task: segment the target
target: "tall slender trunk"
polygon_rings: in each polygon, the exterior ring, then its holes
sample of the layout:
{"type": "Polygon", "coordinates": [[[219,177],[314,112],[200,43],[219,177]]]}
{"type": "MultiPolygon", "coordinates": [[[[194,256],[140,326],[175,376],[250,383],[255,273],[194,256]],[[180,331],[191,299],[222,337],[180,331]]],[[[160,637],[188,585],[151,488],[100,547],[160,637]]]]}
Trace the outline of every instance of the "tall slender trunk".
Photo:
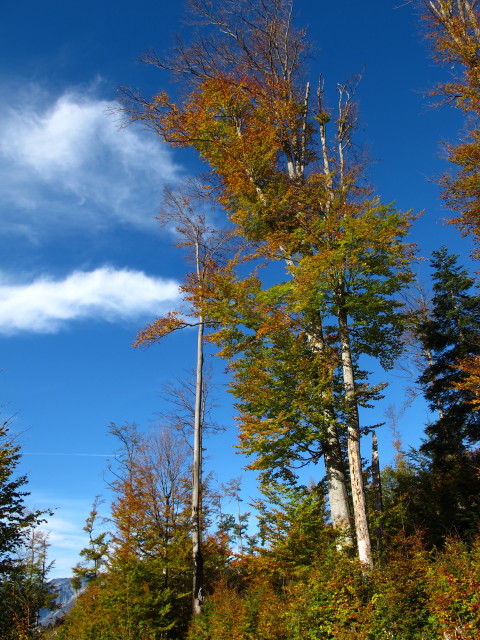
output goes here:
{"type": "Polygon", "coordinates": [[[367,569],[371,569],[373,565],[370,536],[368,527],[366,501],[363,480],[360,447],[360,431],[357,401],[355,397],[355,380],[350,343],[350,339],[347,316],[344,305],[343,285],[340,289],[338,296],[338,320],[345,399],[348,440],[348,453],[355,526],[359,560],[367,569]]]}
{"type": "Polygon", "coordinates": [[[201,548],[201,496],[202,474],[202,415],[203,371],[203,345],[204,319],[201,315],[199,319],[197,342],[196,385],[195,398],[194,431],[193,471],[192,486],[192,544],[193,566],[193,615],[201,613],[203,601],[203,558],[201,548]]]}
{"type": "MultiPolygon", "coordinates": [[[[376,519],[378,519],[383,511],[383,506],[380,469],[377,435],[374,431],[372,434],[372,463],[371,467],[372,481],[372,486],[374,497],[374,507],[376,514],[376,519]]],[[[375,525],[374,533],[377,543],[379,551],[382,547],[383,529],[381,523],[379,522],[375,525]]]]}

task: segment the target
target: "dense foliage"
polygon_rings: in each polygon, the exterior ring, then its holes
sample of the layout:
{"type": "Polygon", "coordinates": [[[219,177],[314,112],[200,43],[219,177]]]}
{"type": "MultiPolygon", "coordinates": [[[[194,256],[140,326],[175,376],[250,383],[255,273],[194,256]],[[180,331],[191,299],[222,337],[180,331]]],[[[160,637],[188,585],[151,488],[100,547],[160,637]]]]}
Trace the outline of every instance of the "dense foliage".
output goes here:
{"type": "Polygon", "coordinates": [[[325,545],[316,556],[312,549],[308,571],[298,571],[280,584],[275,569],[275,552],[268,558],[261,557],[248,565],[247,573],[240,584],[220,582],[209,601],[203,617],[196,620],[189,634],[189,639],[214,640],[260,638],[264,640],[340,639],[371,640],[378,638],[437,640],[447,637],[477,639],[480,620],[480,601],[477,593],[480,583],[480,562],[478,541],[471,549],[458,540],[450,540],[444,551],[433,556],[424,551],[418,538],[399,537],[391,541],[389,555],[367,576],[361,570],[357,562],[325,545]]]}
{"type": "Polygon", "coordinates": [[[426,428],[427,439],[420,449],[430,456],[435,466],[446,468],[453,457],[480,441],[480,413],[472,410],[473,393],[461,387],[466,374],[455,365],[466,358],[480,355],[480,296],[473,293],[474,281],[457,263],[458,257],[450,255],[445,247],[433,253],[433,295],[431,313],[417,328],[422,347],[427,355],[428,364],[420,379],[425,396],[434,412],[438,411],[439,417],[426,428]]]}

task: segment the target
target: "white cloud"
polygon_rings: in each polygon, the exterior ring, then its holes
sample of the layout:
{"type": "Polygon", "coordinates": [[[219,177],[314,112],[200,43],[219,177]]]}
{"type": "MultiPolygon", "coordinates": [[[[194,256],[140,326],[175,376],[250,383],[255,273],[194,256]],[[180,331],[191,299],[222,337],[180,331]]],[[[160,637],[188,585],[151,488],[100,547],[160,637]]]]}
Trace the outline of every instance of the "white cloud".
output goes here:
{"type": "MultiPolygon", "coordinates": [[[[46,516],[46,522],[39,528],[48,535],[48,562],[54,562],[53,570],[49,574],[49,579],[68,577],[72,575],[72,569],[81,559],[79,555],[81,550],[88,546],[88,537],[84,530],[85,520],[91,509],[91,505],[86,501],[73,500],[62,504],[53,516],[46,516]]],[[[95,535],[107,530],[106,524],[102,522],[103,519],[101,515],[96,524],[95,535]]],[[[55,499],[52,498],[50,504],[55,499]]]]}
{"type": "Polygon", "coordinates": [[[151,277],[142,272],[124,269],[119,270],[106,266],[89,272],[76,271],[61,281],[46,277],[41,277],[30,283],[11,283],[0,273],[0,297],[2,301],[0,308],[0,333],[9,335],[21,332],[56,333],[69,322],[80,319],[101,319],[112,322],[119,320],[132,319],[144,314],[157,315],[165,311],[179,296],[178,284],[174,281],[151,277]]]}
{"type": "Polygon", "coordinates": [[[88,539],[83,530],[84,523],[79,526],[79,522],[73,522],[59,517],[56,515],[47,520],[40,528],[48,534],[50,544],[58,549],[78,552],[87,545],[88,539]]]}
{"type": "MultiPolygon", "coordinates": [[[[72,575],[72,568],[80,559],[79,552],[88,545],[88,536],[84,529],[86,519],[92,508],[93,499],[77,498],[59,499],[58,495],[42,494],[33,491],[29,500],[31,508],[48,509],[55,505],[53,515],[45,515],[45,520],[39,528],[48,535],[47,559],[49,563],[53,561],[54,565],[48,578],[64,578],[72,575]]],[[[110,514],[108,508],[101,500],[99,505],[99,516],[95,526],[95,535],[107,530],[109,525],[103,519],[110,514]]]]}
{"type": "Polygon", "coordinates": [[[70,91],[56,99],[46,97],[37,89],[33,88],[30,92],[11,97],[8,108],[3,107],[0,117],[0,173],[2,177],[2,187],[0,191],[0,207],[3,231],[28,234],[36,238],[44,233],[71,227],[89,229],[97,229],[118,222],[148,229],[155,228],[154,218],[161,200],[163,184],[179,182],[181,176],[180,168],[173,161],[171,152],[158,138],[136,126],[119,129],[118,122],[107,112],[115,107],[115,103],[70,91]]]}

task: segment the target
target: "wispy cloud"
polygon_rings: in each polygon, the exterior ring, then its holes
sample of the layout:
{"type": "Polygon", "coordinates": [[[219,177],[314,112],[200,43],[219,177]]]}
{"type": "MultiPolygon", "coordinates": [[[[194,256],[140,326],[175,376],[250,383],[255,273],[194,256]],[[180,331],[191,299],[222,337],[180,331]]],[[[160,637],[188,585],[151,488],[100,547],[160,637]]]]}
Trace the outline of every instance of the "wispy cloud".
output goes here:
{"type": "Polygon", "coordinates": [[[81,319],[101,319],[111,322],[136,318],[144,314],[157,315],[165,311],[179,296],[178,284],[174,281],[151,277],[142,272],[124,269],[116,269],[107,266],[88,272],[76,271],[60,281],[45,276],[28,283],[13,283],[0,273],[0,297],[2,301],[0,308],[0,333],[9,335],[22,332],[49,333],[57,332],[70,322],[81,319]]]}
{"type": "Polygon", "coordinates": [[[181,177],[180,167],[174,163],[170,151],[159,139],[137,127],[119,128],[115,118],[107,113],[116,104],[72,91],[54,99],[41,92],[38,87],[11,98],[8,108],[3,105],[0,121],[0,172],[3,177],[0,193],[0,209],[2,217],[2,232],[27,234],[36,238],[51,232],[73,227],[91,230],[120,223],[148,229],[156,228],[152,221],[162,197],[162,186],[167,183],[175,184],[181,177]]]}
{"type": "MultiPolygon", "coordinates": [[[[81,498],[58,499],[58,495],[42,494],[34,491],[29,498],[30,507],[34,509],[54,509],[53,515],[45,514],[45,520],[39,528],[48,534],[48,562],[54,561],[54,567],[48,578],[55,578],[67,577],[72,575],[72,568],[79,560],[79,552],[88,545],[88,537],[83,529],[85,521],[91,510],[93,499],[81,498]]],[[[96,535],[105,530],[109,526],[104,521],[104,517],[108,516],[108,507],[100,501],[99,506],[100,515],[96,524],[96,535]]]]}
{"type": "MultiPolygon", "coordinates": [[[[40,528],[49,533],[49,541],[51,545],[63,550],[74,551],[79,551],[82,547],[86,545],[87,539],[82,530],[83,524],[60,517],[57,514],[52,517],[47,518],[47,522],[40,528]]],[[[72,515],[67,513],[67,517],[72,515]]]]}
{"type": "Polygon", "coordinates": [[[114,454],[108,454],[86,453],[79,453],[57,452],[22,452],[22,456],[58,456],[63,457],[67,456],[92,457],[104,457],[106,458],[113,457],[114,454]]]}
{"type": "MultiPolygon", "coordinates": [[[[81,550],[88,546],[88,537],[84,531],[85,521],[92,506],[85,501],[79,502],[72,501],[71,505],[65,502],[52,516],[46,516],[46,522],[39,528],[48,534],[48,561],[54,561],[54,567],[48,578],[57,578],[72,576],[72,568],[80,559],[79,555],[81,550]]],[[[106,529],[100,518],[98,524],[96,535],[106,529]]]]}

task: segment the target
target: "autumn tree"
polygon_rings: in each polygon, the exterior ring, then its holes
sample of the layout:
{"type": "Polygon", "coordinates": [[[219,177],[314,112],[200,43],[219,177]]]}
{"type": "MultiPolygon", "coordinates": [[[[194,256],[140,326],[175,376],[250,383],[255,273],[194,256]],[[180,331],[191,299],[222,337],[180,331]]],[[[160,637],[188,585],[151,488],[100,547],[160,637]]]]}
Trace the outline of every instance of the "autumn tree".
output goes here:
{"type": "MultiPolygon", "coordinates": [[[[168,63],[152,55],[147,60],[181,75],[186,96],[180,103],[172,103],[164,92],[149,101],[135,95],[127,107],[130,117],[145,122],[171,144],[194,147],[211,168],[209,176],[214,194],[248,245],[242,260],[281,266],[289,279],[269,288],[257,274],[242,279],[242,267],[234,260],[210,279],[208,301],[203,289],[194,301],[222,327],[211,338],[223,345],[235,371],[235,357],[249,357],[248,350],[258,337],[268,347],[284,329],[327,366],[317,370],[319,404],[316,409],[316,428],[329,449],[338,451],[338,430],[344,428],[347,433],[349,468],[360,562],[370,567],[372,562],[361,467],[358,405],[376,394],[359,375],[359,358],[364,354],[374,356],[387,366],[398,351],[398,337],[401,327],[393,295],[409,281],[410,250],[403,240],[409,225],[409,217],[381,204],[364,184],[361,163],[355,156],[351,138],[356,127],[355,83],[340,86],[337,113],[332,116],[325,107],[323,87],[319,87],[316,103],[310,97],[310,84],[304,81],[303,59],[307,46],[303,32],[294,29],[291,3],[280,0],[258,3],[249,0],[218,2],[195,0],[190,3],[199,20],[210,26],[203,38],[188,47],[179,45],[175,59],[168,63]],[[342,387],[339,404],[332,408],[334,375],[338,374],[342,387]],[[251,308],[255,308],[257,325],[250,323],[251,308]]],[[[349,520],[343,469],[328,467],[341,459],[340,453],[326,460],[330,486],[330,503],[334,525],[345,528],[349,520]]],[[[246,425],[241,442],[259,437],[268,442],[268,432],[256,433],[246,425]]],[[[282,415],[284,433],[294,429],[292,424],[282,415]]]]}
{"type": "MultiPolygon", "coordinates": [[[[440,84],[435,93],[465,114],[467,134],[458,144],[447,145],[448,158],[455,168],[455,172],[445,174],[442,180],[443,195],[448,207],[458,214],[452,221],[459,226],[464,235],[471,234],[477,248],[473,255],[479,258],[480,238],[480,199],[479,195],[480,167],[480,131],[478,127],[478,118],[480,114],[480,20],[478,0],[432,0],[424,2],[425,14],[429,29],[427,33],[439,63],[450,66],[451,80],[440,84]]],[[[479,397],[478,388],[478,381],[480,374],[480,358],[473,356],[458,363],[466,375],[462,383],[462,389],[471,391],[476,397],[473,407],[478,406],[479,397]]]]}
{"type": "MultiPolygon", "coordinates": [[[[248,38],[250,16],[240,17],[236,11],[230,12],[232,3],[222,6],[199,2],[191,5],[193,11],[218,28],[224,17],[227,31],[234,44],[226,42],[217,50],[214,41],[202,40],[189,47],[180,42],[173,58],[166,63],[153,53],[146,56],[146,61],[161,67],[166,66],[188,84],[203,86],[214,95],[217,87],[222,92],[222,85],[227,79],[225,99],[230,100],[239,117],[232,122],[231,114],[225,114],[226,133],[229,138],[228,159],[219,155],[217,159],[231,178],[245,184],[254,194],[254,199],[265,197],[249,167],[242,166],[245,154],[250,151],[253,165],[268,167],[278,148],[278,142],[260,126],[253,129],[255,140],[246,140],[241,126],[242,112],[235,104],[235,97],[245,96],[247,105],[249,92],[265,89],[276,97],[279,106],[286,90],[290,97],[289,104],[285,106],[285,116],[288,112],[301,113],[292,103],[293,79],[298,68],[305,45],[303,34],[293,30],[289,6],[273,2],[256,8],[254,3],[243,3],[254,16],[254,24],[258,17],[261,23],[268,19],[272,23],[263,36],[261,28],[253,28],[248,38]],[[236,79],[243,79],[231,101],[227,95],[236,79]],[[269,60],[269,42],[273,55],[269,60]],[[239,135],[231,136],[232,127],[239,135]],[[248,72],[252,77],[248,83],[248,72]],[[228,68],[228,78],[224,75],[228,68]]],[[[335,420],[326,418],[329,425],[324,444],[332,517],[335,526],[342,531],[349,528],[350,517],[342,456],[339,447],[335,420]]],[[[188,144],[193,134],[175,123],[170,132],[162,118],[167,99],[166,94],[160,94],[152,105],[140,96],[127,92],[127,110],[130,117],[141,119],[174,144],[188,144]],[[146,117],[148,108],[150,116],[146,117]]],[[[315,345],[312,349],[315,353],[326,351],[323,336],[317,326],[316,337],[310,336],[315,345]]],[[[203,140],[207,145],[211,137],[199,118],[198,123],[204,130],[193,135],[201,146],[203,140]]],[[[297,138],[296,147],[302,146],[301,156],[306,156],[306,138],[304,134],[297,138]]],[[[296,170],[302,172],[301,166],[293,169],[293,147],[289,152],[288,164],[290,173],[296,170]]],[[[257,233],[258,222],[253,218],[248,238],[253,239],[257,233]]],[[[224,189],[220,202],[227,205],[228,191],[224,189]]],[[[243,195],[238,202],[248,206],[248,196],[243,195]]],[[[263,109],[266,114],[270,105],[263,100],[263,109]]],[[[223,176],[209,176],[214,181],[218,179],[222,184],[223,176]]],[[[212,137],[220,142],[222,138],[212,131],[212,137]]],[[[193,125],[195,117],[192,111],[190,120],[193,125]]],[[[306,122],[303,116],[300,133],[306,122]]],[[[204,100],[199,93],[195,100],[204,100]]],[[[289,262],[288,256],[282,252],[282,256],[289,262]]],[[[285,143],[290,149],[290,140],[285,143]]],[[[283,179],[280,175],[279,187],[283,179]]]]}
{"type": "Polygon", "coordinates": [[[476,356],[470,356],[462,360],[458,365],[461,371],[465,374],[460,381],[455,383],[455,387],[460,391],[466,392],[470,394],[470,404],[473,411],[480,411],[480,356],[476,356]]]}
{"type": "Polygon", "coordinates": [[[86,528],[91,540],[83,556],[88,563],[76,573],[91,580],[66,623],[65,637],[77,638],[92,637],[88,634],[110,638],[176,637],[187,625],[190,612],[185,596],[189,591],[188,541],[190,530],[190,482],[187,450],[183,440],[176,440],[168,429],[162,429],[146,437],[133,424],[119,426],[112,425],[111,433],[117,440],[119,447],[114,461],[110,466],[112,477],[110,484],[114,497],[112,505],[108,538],[95,534],[96,504],[87,521],[86,528]]]}
{"type": "Polygon", "coordinates": [[[111,510],[114,527],[112,535],[113,556],[118,557],[155,557],[162,561],[166,586],[171,579],[169,567],[182,559],[178,553],[188,529],[189,485],[187,453],[184,443],[178,440],[165,428],[147,437],[143,436],[134,425],[127,424],[120,427],[112,426],[111,433],[119,440],[120,448],[116,457],[116,465],[111,467],[113,475],[111,487],[115,495],[111,510]],[[173,543],[180,546],[173,549],[173,543]]]}
{"type": "Polygon", "coordinates": [[[429,0],[424,2],[425,14],[429,29],[428,34],[437,60],[450,68],[451,80],[440,84],[435,93],[464,113],[467,119],[468,133],[466,139],[457,144],[447,145],[448,159],[456,169],[456,173],[445,175],[442,181],[443,195],[448,206],[459,215],[452,221],[458,225],[464,234],[471,234],[477,245],[480,241],[480,198],[479,194],[480,166],[480,131],[478,127],[478,117],[480,113],[480,16],[477,0],[429,0]]]}
{"type": "Polygon", "coordinates": [[[125,559],[109,570],[101,573],[98,579],[91,581],[83,592],[78,595],[72,608],[65,617],[59,627],[54,629],[49,636],[63,640],[86,640],[102,638],[102,640],[161,640],[181,637],[182,630],[186,625],[186,621],[180,624],[182,612],[178,610],[172,610],[172,594],[164,588],[164,577],[158,565],[152,561],[125,559]]]}
{"type": "MultiPolygon", "coordinates": [[[[102,518],[99,528],[98,501],[94,503],[84,528],[89,538],[88,546],[80,553],[82,560],[74,570],[76,586],[83,580],[84,589],[78,596],[72,609],[55,632],[60,639],[77,640],[100,638],[107,640],[159,640],[184,638],[192,616],[191,597],[191,469],[189,448],[183,437],[170,427],[158,428],[145,435],[134,425],[126,424],[121,426],[112,425],[110,430],[118,445],[115,458],[110,464],[110,486],[114,497],[108,518],[102,518]]],[[[207,533],[204,537],[203,543],[208,589],[227,564],[231,553],[226,539],[207,533]]],[[[202,511],[203,518],[210,503],[210,497],[207,491],[206,506],[202,511]]],[[[209,529],[209,521],[202,524],[202,531],[209,529]]]]}

